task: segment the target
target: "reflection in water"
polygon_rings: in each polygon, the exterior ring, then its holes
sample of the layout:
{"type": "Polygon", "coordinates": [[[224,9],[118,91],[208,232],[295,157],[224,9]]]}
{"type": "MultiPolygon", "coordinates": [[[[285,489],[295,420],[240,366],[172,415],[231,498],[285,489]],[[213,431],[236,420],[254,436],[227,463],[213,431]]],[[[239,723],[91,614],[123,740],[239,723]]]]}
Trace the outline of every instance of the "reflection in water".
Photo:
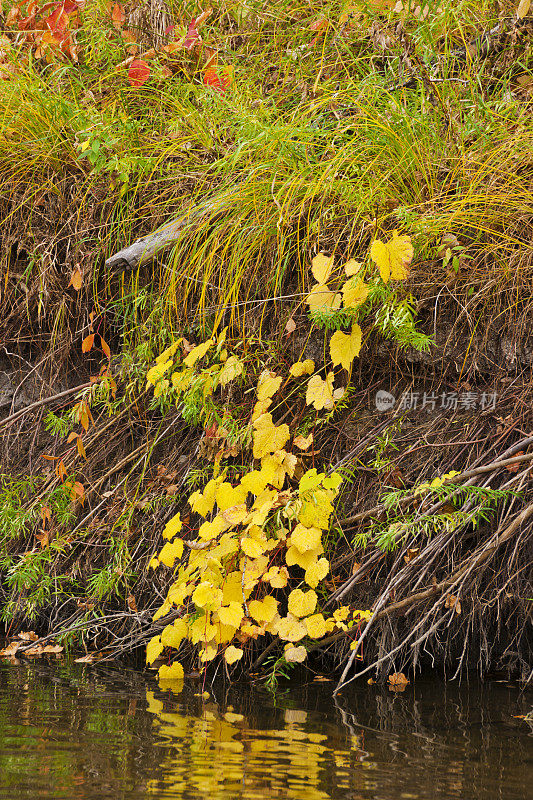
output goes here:
{"type": "Polygon", "coordinates": [[[402,695],[364,684],[334,702],[329,683],[311,683],[276,698],[247,686],[210,688],[210,696],[202,699],[199,683],[186,683],[181,692],[163,691],[142,674],[123,669],[23,663],[16,665],[0,664],[0,798],[67,798],[89,800],[108,798],[169,798],[223,800],[340,800],[413,798],[487,800],[526,800],[533,777],[533,733],[528,724],[512,716],[528,712],[532,699],[508,684],[445,686],[438,681],[410,686],[402,695]]]}

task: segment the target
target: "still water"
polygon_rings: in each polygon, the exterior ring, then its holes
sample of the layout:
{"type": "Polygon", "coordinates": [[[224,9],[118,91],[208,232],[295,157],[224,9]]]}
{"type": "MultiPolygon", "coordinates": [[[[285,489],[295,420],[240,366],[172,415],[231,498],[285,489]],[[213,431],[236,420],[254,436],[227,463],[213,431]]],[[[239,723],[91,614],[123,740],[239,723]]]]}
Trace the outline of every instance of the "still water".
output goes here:
{"type": "Polygon", "coordinates": [[[202,698],[202,683],[186,681],[181,693],[160,689],[149,676],[121,667],[88,666],[41,662],[12,664],[0,662],[0,800],[63,798],[85,800],[159,798],[195,800],[392,800],[403,799],[530,800],[533,796],[533,726],[514,716],[528,714],[533,704],[532,692],[521,694],[516,685],[498,682],[443,685],[437,678],[410,686],[402,693],[391,693],[385,687],[361,685],[332,700],[332,682],[312,681],[306,685],[286,687],[275,697],[262,689],[246,686],[208,686],[210,697],[202,698]]]}

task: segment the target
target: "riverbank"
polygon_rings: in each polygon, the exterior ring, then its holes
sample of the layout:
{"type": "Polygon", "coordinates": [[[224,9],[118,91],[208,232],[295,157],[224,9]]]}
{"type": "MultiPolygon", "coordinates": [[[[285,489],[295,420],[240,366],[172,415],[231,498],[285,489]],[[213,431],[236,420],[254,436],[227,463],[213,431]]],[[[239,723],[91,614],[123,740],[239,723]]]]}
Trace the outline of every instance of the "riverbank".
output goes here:
{"type": "MultiPolygon", "coordinates": [[[[210,671],[230,646],[243,652],[232,673],[265,670],[274,681],[294,663],[283,656],[289,643],[312,664],[328,663],[344,678],[394,675],[437,664],[452,676],[465,667],[532,678],[531,371],[533,348],[530,334],[533,224],[530,17],[518,20],[512,5],[496,20],[488,6],[467,4],[414,14],[384,9],[348,11],[335,3],[207,10],[190,3],[168,9],[169,25],[148,10],[88,3],[49,22],[49,8],[36,15],[58,41],[44,42],[24,35],[25,6],[6,26],[0,90],[5,111],[0,128],[0,205],[3,223],[0,339],[2,467],[0,526],[1,623],[11,635],[28,628],[100,658],[140,651],[178,620],[220,613],[188,598],[192,590],[153,621],[176,578],[174,567],[190,565],[198,539],[202,516],[190,499],[220,477],[235,490],[246,475],[278,465],[261,488],[207,513],[212,519],[239,505],[250,508],[265,489],[272,504],[263,520],[229,519],[238,550],[214,556],[224,577],[269,554],[241,607],[231,640],[181,638],[180,660],[195,670],[199,645],[210,671]],[[306,500],[303,476],[339,474],[336,500],[318,527],[317,555],[329,568],[313,586],[288,554],[295,528],[287,513],[306,500]],[[175,218],[177,234],[152,258],[139,265],[110,257],[175,218]],[[252,617],[248,604],[272,596],[280,619],[322,617],[285,639],[271,619],[252,617]],[[149,568],[164,546],[163,532],[179,512],[181,526],[168,537],[194,543],[168,563],[149,568]],[[279,446],[257,448],[259,411],[288,436],[279,446]],[[311,614],[291,614],[290,593],[302,589],[317,596],[311,614]],[[260,527],[255,549],[242,550],[244,524],[260,527]],[[458,51],[490,30],[486,51],[458,51]],[[207,347],[195,361],[193,346],[207,347]]],[[[154,664],[173,657],[162,641],[154,664]]]]}

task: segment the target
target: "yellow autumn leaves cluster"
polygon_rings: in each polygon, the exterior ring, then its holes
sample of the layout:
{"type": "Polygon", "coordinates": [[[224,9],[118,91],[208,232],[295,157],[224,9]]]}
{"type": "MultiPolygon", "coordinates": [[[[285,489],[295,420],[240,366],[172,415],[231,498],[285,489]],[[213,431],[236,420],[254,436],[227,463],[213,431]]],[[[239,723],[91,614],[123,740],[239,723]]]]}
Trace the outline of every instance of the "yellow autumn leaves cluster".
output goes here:
{"type": "MultiPolygon", "coordinates": [[[[330,616],[323,615],[317,590],[330,573],[330,564],[324,552],[324,534],[329,530],[335,499],[342,481],[341,476],[303,467],[302,455],[313,443],[313,435],[293,437],[287,423],[276,424],[271,407],[291,380],[305,379],[305,402],[319,411],[332,409],[344,390],[334,388],[334,373],[316,374],[314,362],[309,359],[293,363],[285,378],[266,368],[259,376],[249,426],[254,466],[239,478],[216,463],[213,476],[202,489],[191,493],[188,502],[195,519],[185,541],[180,513],[173,516],[163,530],[164,545],[149,565],[154,568],[162,565],[175,571],[165,600],[153,618],[170,620],[147,646],[147,663],[154,664],[168,648],[178,651],[184,643],[196,649],[201,665],[222,654],[228,666],[243,659],[247,643],[269,634],[284,642],[284,658],[296,664],[305,660],[309,644],[335,631],[345,631],[366,621],[372,612],[340,607],[330,616]]],[[[156,397],[172,387],[177,399],[193,386],[206,403],[220,385],[224,387],[244,373],[244,362],[225,348],[226,330],[195,346],[179,339],[159,355],[146,377],[156,397]]],[[[334,269],[333,259],[320,254],[311,262],[315,283],[306,299],[311,310],[357,310],[368,298],[369,286],[362,278],[362,263],[351,260],[342,267],[347,279],[337,292],[328,286],[334,269]]],[[[406,278],[413,251],[409,238],[395,233],[389,242],[374,241],[369,254],[384,282],[406,278]]],[[[330,339],[329,347],[332,364],[349,370],[361,347],[362,329],[354,322],[350,332],[336,331],[330,339]]],[[[178,661],[158,668],[161,681],[182,680],[184,670],[178,661]]]]}
{"type": "MultiPolygon", "coordinates": [[[[352,259],[343,266],[342,270],[347,279],[337,291],[331,289],[328,282],[334,273],[334,259],[319,253],[312,261],[311,271],[316,281],[306,298],[306,302],[311,312],[333,312],[341,309],[348,312],[357,312],[367,299],[369,294],[369,285],[362,280],[363,264],[352,259]]],[[[413,249],[410,238],[394,231],[392,238],[386,243],[378,239],[373,242],[370,251],[370,258],[377,265],[381,279],[386,284],[390,279],[401,280],[408,277],[408,269],[413,257],[413,249]]],[[[334,367],[340,366],[349,371],[354,360],[359,354],[362,342],[362,332],[358,322],[353,322],[350,333],[337,330],[332,336],[329,343],[330,356],[334,367]]],[[[329,373],[326,382],[318,383],[321,379],[317,376],[316,390],[330,402],[331,406],[325,404],[320,407],[333,407],[333,389],[327,386],[327,381],[333,382],[333,373],[329,373]]]]}
{"type": "MultiPolygon", "coordinates": [[[[203,489],[192,493],[188,501],[191,511],[200,518],[194,535],[184,543],[182,517],[177,513],[166,524],[163,531],[164,546],[150,564],[154,568],[162,565],[175,570],[165,601],[154,616],[154,621],[168,616],[171,621],[147,645],[147,662],[153,664],[167,648],[178,650],[184,641],[197,648],[200,663],[207,663],[221,653],[229,666],[243,658],[247,642],[269,634],[277,637],[286,644],[285,658],[289,661],[303,661],[308,649],[299,642],[320,639],[346,624],[336,612],[328,618],[320,611],[316,589],[330,572],[330,564],[324,553],[323,534],[329,528],[334,502],[342,481],[340,475],[299,468],[299,481],[295,476],[299,458],[285,448],[291,437],[287,424],[276,425],[268,409],[282,386],[282,378],[266,369],[259,377],[252,416],[254,468],[232,483],[224,470],[207,482],[203,489]],[[283,591],[291,580],[298,584],[287,596],[283,591]]],[[[178,661],[169,666],[162,664],[158,670],[161,681],[181,680],[184,671],[178,661]]],[[[292,369],[293,374],[300,377],[314,371],[314,363],[307,361],[292,369]]],[[[312,443],[312,437],[296,436],[292,445],[303,453],[312,443]]],[[[156,365],[165,364],[172,357],[167,351],[156,365]]]]}

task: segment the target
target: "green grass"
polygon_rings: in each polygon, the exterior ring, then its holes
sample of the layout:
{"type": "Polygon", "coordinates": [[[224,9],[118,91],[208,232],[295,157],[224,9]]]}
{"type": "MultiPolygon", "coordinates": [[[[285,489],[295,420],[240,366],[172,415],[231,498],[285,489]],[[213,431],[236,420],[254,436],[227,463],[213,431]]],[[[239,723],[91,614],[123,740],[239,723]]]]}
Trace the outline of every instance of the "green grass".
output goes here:
{"type": "MultiPolygon", "coordinates": [[[[65,267],[80,258],[98,310],[123,301],[138,289],[137,276],[126,275],[122,285],[101,270],[101,259],[180,212],[190,210],[209,197],[219,196],[220,215],[185,230],[170,258],[155,267],[154,293],[127,332],[139,341],[181,325],[200,309],[212,325],[230,307],[224,319],[242,325],[253,300],[281,295],[288,286],[296,296],[288,305],[297,307],[308,285],[309,258],[320,249],[347,258],[360,256],[375,235],[396,228],[412,235],[417,249],[412,283],[420,296],[443,281],[444,271],[435,254],[442,233],[456,234],[472,259],[460,287],[473,315],[496,296],[504,309],[506,289],[529,283],[532,274],[528,216],[533,202],[528,173],[533,130],[527,97],[518,91],[514,75],[531,73],[532,61],[508,63],[503,58],[471,62],[433,86],[441,99],[433,105],[420,80],[414,89],[392,88],[405,76],[393,30],[399,14],[364,11],[347,32],[339,22],[345,3],[301,2],[251,3],[252,13],[243,19],[241,5],[221,3],[201,31],[205,45],[219,49],[219,62],[233,66],[236,80],[228,93],[220,96],[202,83],[202,60],[185,53],[151,60],[152,77],[140,90],[130,87],[119,64],[128,55],[98,2],[88,3],[80,64],[29,62],[0,87],[3,114],[0,123],[0,195],[3,223],[16,236],[24,219],[26,248],[63,243],[65,267]],[[369,33],[372,23],[390,38],[390,48],[381,52],[369,33]],[[329,23],[319,35],[310,26],[323,15],[329,23]],[[162,67],[171,64],[174,75],[163,78],[162,67]],[[91,147],[82,154],[80,146],[88,140],[91,147]]],[[[490,3],[444,2],[423,21],[409,14],[405,20],[421,60],[442,56],[494,24],[490,3]]],[[[52,324],[61,310],[52,292],[53,266],[43,258],[35,262],[42,282],[43,311],[59,344],[67,318],[52,324]]],[[[185,22],[202,8],[194,3],[176,3],[175,16],[185,22]]]]}

